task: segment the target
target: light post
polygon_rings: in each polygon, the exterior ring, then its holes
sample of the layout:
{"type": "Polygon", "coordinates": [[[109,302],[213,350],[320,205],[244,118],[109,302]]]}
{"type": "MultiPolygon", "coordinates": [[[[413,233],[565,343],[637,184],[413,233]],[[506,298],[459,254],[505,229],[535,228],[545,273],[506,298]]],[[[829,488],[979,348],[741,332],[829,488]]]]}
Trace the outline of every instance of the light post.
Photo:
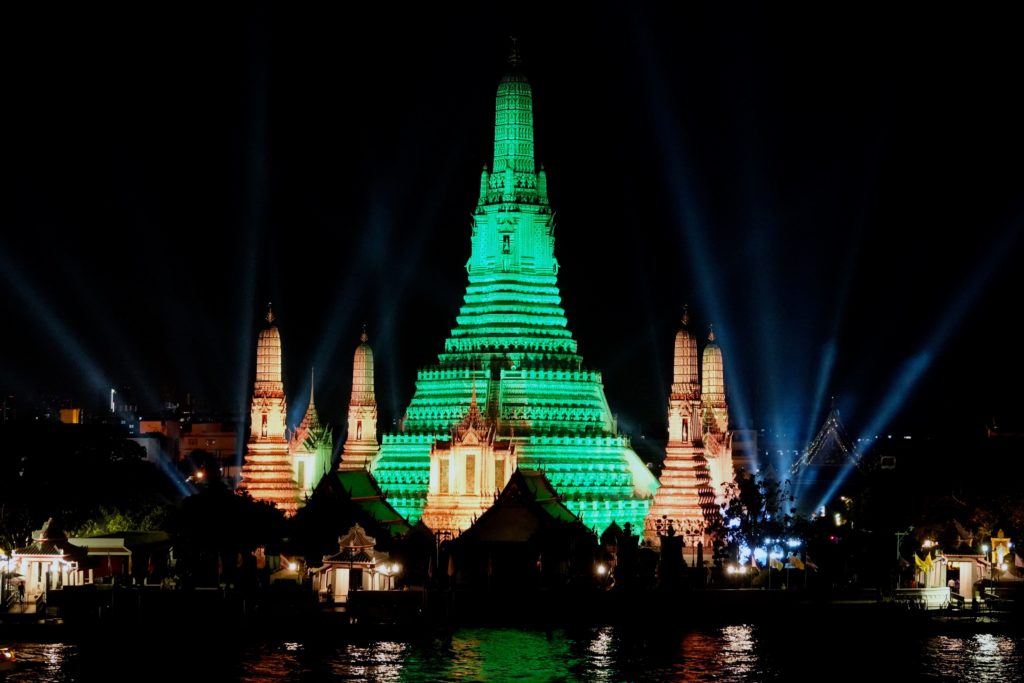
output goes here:
{"type": "Polygon", "coordinates": [[[908,531],[899,531],[895,532],[896,540],[896,559],[899,560],[902,558],[900,551],[901,546],[903,538],[908,535],[913,531],[913,527],[908,527],[908,531]]]}

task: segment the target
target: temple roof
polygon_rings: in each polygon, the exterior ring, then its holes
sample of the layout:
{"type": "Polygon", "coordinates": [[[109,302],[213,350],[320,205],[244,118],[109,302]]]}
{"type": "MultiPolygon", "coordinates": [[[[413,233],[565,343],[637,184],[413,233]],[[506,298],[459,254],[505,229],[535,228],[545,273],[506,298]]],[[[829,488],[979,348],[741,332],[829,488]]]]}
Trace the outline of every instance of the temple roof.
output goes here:
{"type": "Polygon", "coordinates": [[[360,339],[361,343],[354,352],[353,377],[350,405],[375,405],[374,376],[374,360],[372,348],[368,343],[368,335],[364,326],[360,339]]]}
{"type": "Polygon", "coordinates": [[[345,536],[339,538],[339,548],[373,548],[376,544],[376,539],[367,535],[362,527],[357,522],[348,532],[345,536]]]}
{"type": "Polygon", "coordinates": [[[684,310],[679,329],[675,337],[674,349],[672,394],[676,397],[695,398],[699,395],[700,389],[697,342],[695,336],[689,328],[689,319],[688,308],[684,306],[684,310]]]}
{"type": "Polygon", "coordinates": [[[282,368],[281,339],[278,329],[274,323],[275,317],[269,304],[266,319],[268,326],[260,331],[257,344],[256,393],[261,396],[266,393],[279,394],[283,395],[282,368]]]}
{"type": "Polygon", "coordinates": [[[853,446],[840,419],[838,408],[833,401],[832,407],[821,427],[803,455],[793,466],[794,471],[810,466],[840,467],[857,460],[853,446]]]}
{"type": "Polygon", "coordinates": [[[32,532],[32,540],[27,546],[15,549],[14,555],[19,557],[32,556],[42,556],[75,560],[83,559],[87,554],[86,550],[70,543],[66,534],[54,520],[50,517],[41,528],[32,532]]]}
{"type": "Polygon", "coordinates": [[[703,350],[702,361],[702,369],[701,396],[703,403],[712,405],[725,403],[725,390],[723,360],[721,350],[716,341],[716,337],[713,327],[709,326],[708,343],[703,350]]]}
{"type": "Polygon", "coordinates": [[[565,506],[543,472],[536,470],[525,470],[517,468],[495,502],[460,538],[474,541],[497,542],[525,542],[531,540],[539,530],[554,525],[578,525],[582,532],[586,530],[580,519],[565,506]]]}
{"type": "Polygon", "coordinates": [[[388,503],[385,496],[372,474],[365,470],[334,471],[334,480],[339,484],[342,491],[366,514],[389,531],[394,535],[404,534],[409,531],[409,526],[405,519],[388,503]]]}

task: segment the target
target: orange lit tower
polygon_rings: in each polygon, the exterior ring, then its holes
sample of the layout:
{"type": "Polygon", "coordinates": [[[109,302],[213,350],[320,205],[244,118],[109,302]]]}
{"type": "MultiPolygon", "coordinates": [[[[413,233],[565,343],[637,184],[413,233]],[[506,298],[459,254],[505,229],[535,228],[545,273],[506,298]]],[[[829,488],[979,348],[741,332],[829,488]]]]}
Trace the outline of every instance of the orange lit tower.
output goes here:
{"type": "Polygon", "coordinates": [[[239,488],[247,490],[254,499],[274,503],[289,516],[298,510],[300,490],[295,480],[286,431],[286,401],[282,379],[281,336],[274,322],[273,312],[268,305],[267,326],[258,337],[256,378],[251,406],[250,435],[239,488]]]}

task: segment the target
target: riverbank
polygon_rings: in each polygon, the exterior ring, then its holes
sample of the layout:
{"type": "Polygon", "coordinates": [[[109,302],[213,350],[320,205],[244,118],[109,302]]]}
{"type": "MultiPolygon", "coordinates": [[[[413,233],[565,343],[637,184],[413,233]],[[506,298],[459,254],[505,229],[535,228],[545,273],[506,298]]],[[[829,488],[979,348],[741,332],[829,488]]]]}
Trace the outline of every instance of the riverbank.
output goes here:
{"type": "Polygon", "coordinates": [[[884,600],[874,591],[836,595],[780,590],[738,589],[675,591],[526,590],[362,591],[352,593],[347,607],[324,605],[312,592],[293,586],[283,589],[244,592],[227,589],[163,590],[153,587],[86,588],[52,593],[50,609],[41,614],[8,613],[0,617],[0,640],[23,637],[26,633],[43,640],[62,640],[96,632],[124,633],[140,628],[154,633],[172,631],[221,631],[313,635],[320,633],[393,637],[471,626],[513,627],[543,630],[560,627],[586,627],[613,624],[642,628],[654,623],[682,628],[700,625],[818,623],[861,623],[896,622],[918,630],[978,632],[1021,627],[1024,615],[1004,603],[997,609],[918,611],[884,600]]]}

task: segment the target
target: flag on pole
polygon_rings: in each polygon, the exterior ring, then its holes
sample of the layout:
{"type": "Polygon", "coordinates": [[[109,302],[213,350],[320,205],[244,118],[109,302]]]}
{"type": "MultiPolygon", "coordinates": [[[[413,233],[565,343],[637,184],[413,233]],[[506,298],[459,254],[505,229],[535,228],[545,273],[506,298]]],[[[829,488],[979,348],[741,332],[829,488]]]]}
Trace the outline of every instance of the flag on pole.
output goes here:
{"type": "Polygon", "coordinates": [[[784,567],[783,563],[779,559],[775,558],[771,558],[769,562],[769,566],[773,569],[782,570],[784,567]]]}
{"type": "Polygon", "coordinates": [[[788,563],[794,568],[798,570],[804,570],[805,566],[804,562],[800,560],[801,559],[794,554],[788,558],[788,563]]]}

